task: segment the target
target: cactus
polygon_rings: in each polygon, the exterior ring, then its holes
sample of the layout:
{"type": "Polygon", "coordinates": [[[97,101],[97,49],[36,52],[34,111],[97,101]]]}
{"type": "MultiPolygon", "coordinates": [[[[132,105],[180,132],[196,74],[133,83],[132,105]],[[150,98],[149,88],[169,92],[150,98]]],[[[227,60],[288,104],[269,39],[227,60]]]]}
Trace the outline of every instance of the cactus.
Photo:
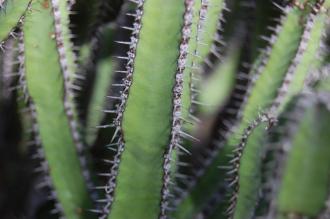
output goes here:
{"type": "Polygon", "coordinates": [[[1,159],[5,178],[13,176],[15,184],[25,175],[26,191],[17,195],[0,183],[0,216],[5,219],[23,215],[27,218],[108,219],[207,219],[251,219],[330,218],[330,154],[329,141],[330,99],[329,50],[330,0],[166,0],[67,1],[63,0],[0,0],[0,147],[4,156],[16,154],[16,160],[1,159]],[[23,176],[10,166],[14,163],[27,166],[23,176]],[[11,121],[5,117],[8,111],[15,118],[11,121]]]}

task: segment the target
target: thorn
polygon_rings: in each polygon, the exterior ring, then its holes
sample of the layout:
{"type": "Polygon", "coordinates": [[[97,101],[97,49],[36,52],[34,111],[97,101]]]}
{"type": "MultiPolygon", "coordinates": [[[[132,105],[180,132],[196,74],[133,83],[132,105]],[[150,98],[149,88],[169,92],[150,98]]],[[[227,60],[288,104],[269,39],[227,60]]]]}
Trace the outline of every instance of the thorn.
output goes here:
{"type": "Polygon", "coordinates": [[[176,146],[183,151],[189,155],[191,155],[191,152],[190,152],[183,146],[178,143],[177,142],[176,146]]]}
{"type": "Polygon", "coordinates": [[[199,139],[196,138],[191,135],[189,135],[189,134],[182,131],[180,131],[181,136],[184,137],[188,137],[186,138],[191,139],[197,142],[199,142],[199,139]]]}

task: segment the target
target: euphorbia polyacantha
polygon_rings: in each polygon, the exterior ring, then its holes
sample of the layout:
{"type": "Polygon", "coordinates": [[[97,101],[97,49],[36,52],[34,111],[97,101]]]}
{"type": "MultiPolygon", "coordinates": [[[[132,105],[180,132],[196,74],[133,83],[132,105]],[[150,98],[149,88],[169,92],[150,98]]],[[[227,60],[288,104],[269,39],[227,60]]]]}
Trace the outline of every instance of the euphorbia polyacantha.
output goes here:
{"type": "MultiPolygon", "coordinates": [[[[330,157],[329,133],[330,129],[330,92],[328,36],[330,0],[294,0],[290,1],[270,0],[111,0],[74,1],[58,0],[1,0],[0,5],[0,148],[13,147],[20,157],[31,157],[20,164],[36,162],[38,175],[27,178],[28,188],[45,187],[44,193],[24,192],[20,197],[27,207],[32,205],[31,197],[38,201],[33,208],[17,210],[29,218],[50,218],[49,213],[55,213],[55,218],[82,219],[98,218],[105,219],[189,219],[193,218],[214,219],[230,218],[239,219],[265,218],[270,219],[312,218],[329,219],[330,157]],[[13,124],[6,117],[7,112],[13,112],[17,123],[13,124]],[[1,133],[11,133],[12,142],[1,133]],[[50,204],[54,210],[47,210],[50,204]]],[[[3,218],[10,218],[12,207],[2,213],[3,218]]],[[[3,161],[7,168],[14,161],[3,161]]],[[[4,197],[10,195],[11,191],[6,191],[4,197]]]]}

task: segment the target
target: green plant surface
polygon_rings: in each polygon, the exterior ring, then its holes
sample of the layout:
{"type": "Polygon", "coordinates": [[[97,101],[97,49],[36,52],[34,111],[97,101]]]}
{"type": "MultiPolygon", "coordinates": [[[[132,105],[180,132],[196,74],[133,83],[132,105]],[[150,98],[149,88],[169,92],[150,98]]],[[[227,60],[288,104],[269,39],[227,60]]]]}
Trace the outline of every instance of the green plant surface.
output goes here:
{"type": "MultiPolygon", "coordinates": [[[[186,66],[184,70],[184,81],[185,81],[183,90],[182,99],[182,117],[188,121],[192,120],[188,117],[192,113],[191,110],[192,102],[194,97],[192,96],[194,92],[192,88],[194,82],[191,80],[194,76],[193,72],[197,72],[200,63],[196,63],[199,58],[198,54],[198,40],[201,34],[198,25],[202,28],[203,23],[200,16],[201,11],[202,1],[194,1],[193,9],[192,22],[197,25],[192,25],[191,30],[191,35],[188,46],[189,52],[187,55],[186,66]]],[[[186,129],[191,129],[191,123],[185,123],[186,129]]]]}
{"type": "Polygon", "coordinates": [[[97,128],[101,123],[107,110],[104,110],[104,104],[110,84],[112,83],[114,74],[115,62],[112,58],[106,58],[100,61],[97,65],[96,69],[97,75],[94,88],[89,106],[86,126],[87,126],[86,140],[89,146],[94,143],[97,133],[97,128]]]}
{"type": "MultiPolygon", "coordinates": [[[[322,39],[322,33],[326,18],[325,14],[322,13],[318,15],[310,15],[307,19],[304,32],[300,41],[296,55],[293,59],[291,64],[287,71],[277,95],[270,110],[274,113],[276,118],[277,113],[281,113],[288,102],[294,95],[301,91],[304,84],[304,80],[306,76],[312,68],[313,64],[318,62],[315,58],[316,55],[319,50],[320,42],[322,39]],[[312,26],[312,22],[316,22],[312,26]]],[[[251,177],[243,178],[245,177],[240,177],[240,191],[238,194],[238,198],[234,218],[243,218],[252,217],[255,206],[259,198],[258,191],[260,184],[255,181],[261,177],[254,177],[254,182],[251,181],[251,177]],[[250,208],[246,207],[250,204],[250,208]]],[[[240,171],[239,175],[243,175],[247,173],[253,173],[260,172],[260,164],[261,160],[256,159],[256,156],[253,160],[249,154],[257,154],[261,157],[260,152],[261,154],[263,146],[260,142],[266,134],[260,131],[259,136],[251,137],[252,144],[247,144],[246,154],[242,156],[240,171]],[[250,167],[255,167],[254,171],[251,171],[250,167]]]]}
{"type": "Polygon", "coordinates": [[[330,115],[328,110],[323,105],[315,104],[313,106],[306,109],[298,122],[298,128],[291,141],[289,154],[287,159],[287,163],[284,171],[284,175],[277,202],[279,212],[285,215],[290,213],[312,217],[316,217],[323,209],[328,195],[330,182],[330,165],[329,158],[330,150],[329,145],[330,137],[328,134],[328,130],[330,122],[330,115]]]}
{"type": "Polygon", "coordinates": [[[259,72],[260,75],[256,75],[257,78],[250,92],[247,103],[243,110],[243,120],[249,120],[255,117],[261,109],[265,109],[272,101],[276,95],[278,87],[281,86],[283,80],[291,63],[291,61],[295,56],[299,46],[303,30],[303,26],[299,24],[302,18],[303,19],[301,10],[294,8],[288,8],[287,14],[282,19],[282,25],[274,42],[270,49],[266,63],[260,67],[259,72]]]}
{"type": "Polygon", "coordinates": [[[114,192],[114,200],[108,218],[115,219],[146,218],[157,218],[161,213],[161,203],[164,171],[162,166],[164,162],[164,154],[169,146],[169,140],[171,136],[171,125],[173,106],[173,87],[175,83],[176,61],[179,55],[180,32],[182,27],[184,10],[184,1],[171,0],[166,2],[159,0],[144,1],[143,9],[142,26],[139,39],[134,66],[133,79],[124,114],[123,116],[122,127],[124,135],[125,148],[121,158],[116,182],[117,186],[114,192]],[[162,4],[162,8],[157,6],[162,4]]]}
{"type": "MultiPolygon", "coordinates": [[[[276,95],[277,88],[279,87],[292,59],[294,58],[300,42],[300,37],[304,28],[300,26],[300,21],[302,13],[299,9],[291,8],[282,19],[282,23],[278,31],[275,36],[275,41],[272,46],[268,51],[268,58],[264,60],[258,70],[259,74],[258,78],[251,90],[248,100],[242,114],[243,116],[242,121],[236,134],[231,136],[225,146],[225,149],[216,158],[190,194],[179,207],[177,218],[191,218],[196,210],[200,209],[200,205],[205,202],[206,194],[212,194],[217,186],[219,181],[225,176],[219,173],[219,166],[226,166],[226,154],[230,154],[233,149],[232,146],[237,145],[237,139],[235,136],[243,131],[249,123],[250,120],[255,118],[260,110],[266,107],[276,95]]],[[[240,208],[239,203],[236,208],[240,208]]]]}
{"type": "Polygon", "coordinates": [[[32,100],[35,105],[40,138],[46,158],[50,168],[49,174],[59,201],[63,209],[64,216],[71,219],[90,218],[94,218],[85,211],[91,207],[91,202],[85,182],[77,153],[73,135],[71,131],[69,118],[66,113],[66,109],[64,104],[65,88],[64,82],[65,78],[62,73],[59,54],[57,48],[54,33],[55,30],[51,4],[48,0],[42,1],[34,1],[31,6],[31,11],[26,16],[26,20],[23,28],[25,48],[25,58],[26,78],[28,90],[32,100]]]}
{"type": "MultiPolygon", "coordinates": [[[[61,59],[60,60],[61,65],[63,74],[68,83],[72,83],[74,79],[76,71],[77,71],[75,63],[76,59],[74,52],[72,50],[73,45],[71,40],[72,36],[69,27],[69,16],[71,11],[67,9],[69,4],[65,1],[57,0],[51,0],[51,6],[53,11],[54,21],[55,23],[54,28],[56,32],[61,34],[54,35],[57,41],[58,51],[60,54],[62,48],[65,55],[65,61],[61,59]]],[[[72,86],[68,88],[73,89],[72,86]]]]}
{"type": "Polygon", "coordinates": [[[215,40],[216,41],[221,40],[221,36],[219,36],[217,31],[219,30],[220,26],[220,22],[223,16],[223,12],[225,9],[225,1],[223,0],[202,0],[202,4],[206,5],[201,9],[205,8],[204,13],[199,16],[203,20],[203,25],[200,26],[200,33],[198,36],[198,44],[199,42],[198,50],[198,54],[201,58],[201,61],[204,61],[209,52],[214,52],[214,51],[212,47],[215,40]]]}
{"type": "MultiPolygon", "coordinates": [[[[185,87],[183,95],[183,117],[189,119],[189,114],[195,115],[193,105],[199,105],[202,103],[198,101],[201,79],[202,66],[210,53],[215,53],[219,56],[214,47],[214,42],[219,41],[220,37],[218,33],[220,26],[220,22],[225,5],[223,0],[204,0],[200,1],[194,1],[194,14],[192,20],[192,24],[191,35],[189,43],[189,52],[188,54],[186,68],[184,72],[185,78],[185,87]],[[190,90],[187,88],[190,87],[190,90]]],[[[191,127],[187,127],[187,129],[191,129],[191,127]]]]}
{"type": "Polygon", "coordinates": [[[14,29],[17,25],[21,23],[25,13],[26,12],[31,1],[32,0],[9,0],[4,2],[3,8],[0,8],[0,46],[2,46],[4,40],[12,33],[13,33],[14,29]]]}
{"type": "MultiPolygon", "coordinates": [[[[237,194],[238,197],[235,206],[234,214],[234,218],[252,218],[259,198],[259,190],[261,183],[261,174],[260,170],[261,164],[261,160],[264,144],[265,146],[264,138],[266,130],[265,128],[257,128],[254,132],[249,139],[248,143],[247,143],[245,152],[242,156],[241,160],[241,164],[239,168],[239,181],[237,182],[239,185],[239,191],[237,194]]],[[[236,195],[235,191],[232,195],[236,195]]]]}
{"type": "Polygon", "coordinates": [[[91,0],[0,0],[0,218],[23,217],[33,218],[102,219],[242,219],[280,218],[284,219],[303,218],[324,219],[330,213],[330,168],[327,129],[330,121],[329,40],[329,20],[330,0],[91,0]]]}
{"type": "MultiPolygon", "coordinates": [[[[268,115],[259,115],[244,131],[240,142],[234,150],[234,158],[229,162],[232,164],[232,168],[229,172],[233,174],[228,176],[230,186],[231,184],[232,194],[230,198],[229,205],[223,215],[227,214],[230,217],[245,218],[252,218],[254,213],[255,206],[258,200],[255,194],[259,194],[259,188],[254,185],[260,185],[261,181],[261,174],[260,169],[262,153],[261,147],[264,146],[264,139],[265,133],[273,124],[276,121],[268,115]],[[238,205],[242,199],[249,200],[244,203],[246,208],[240,208],[241,212],[237,210],[238,205]],[[239,215],[242,211],[244,214],[239,215]],[[254,183],[247,183],[252,182],[254,183]]],[[[216,212],[215,216],[220,214],[216,212]]]]}
{"type": "MultiPolygon", "coordinates": [[[[296,56],[292,62],[291,66],[288,70],[286,78],[285,77],[284,82],[278,92],[278,98],[273,102],[273,107],[278,107],[277,111],[282,112],[284,108],[293,96],[297,95],[302,89],[306,78],[308,74],[316,70],[320,65],[320,61],[324,57],[316,58],[321,55],[321,42],[324,41],[324,30],[327,24],[326,23],[328,19],[328,14],[321,12],[317,14],[310,14],[307,19],[305,26],[305,30],[303,34],[299,49],[296,56]]],[[[330,1],[326,1],[327,4],[330,1]]]]}
{"type": "Polygon", "coordinates": [[[204,104],[200,107],[202,114],[211,115],[215,113],[225,102],[228,98],[230,93],[232,90],[235,83],[235,74],[238,68],[239,56],[238,51],[234,49],[234,51],[229,53],[228,57],[224,57],[224,61],[217,66],[214,71],[214,73],[201,84],[201,89],[199,98],[200,102],[204,104]]]}

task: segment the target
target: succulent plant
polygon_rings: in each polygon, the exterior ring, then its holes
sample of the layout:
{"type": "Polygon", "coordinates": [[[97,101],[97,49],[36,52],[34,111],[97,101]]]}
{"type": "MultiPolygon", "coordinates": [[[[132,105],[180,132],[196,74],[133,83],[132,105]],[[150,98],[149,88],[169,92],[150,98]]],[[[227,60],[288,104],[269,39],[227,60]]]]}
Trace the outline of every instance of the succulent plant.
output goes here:
{"type": "Polygon", "coordinates": [[[135,219],[257,219],[330,218],[330,101],[329,48],[330,0],[126,0],[97,1],[71,0],[0,0],[0,124],[1,172],[5,177],[0,186],[0,218],[135,219]],[[19,195],[12,189],[17,186],[21,191],[19,195]]]}

